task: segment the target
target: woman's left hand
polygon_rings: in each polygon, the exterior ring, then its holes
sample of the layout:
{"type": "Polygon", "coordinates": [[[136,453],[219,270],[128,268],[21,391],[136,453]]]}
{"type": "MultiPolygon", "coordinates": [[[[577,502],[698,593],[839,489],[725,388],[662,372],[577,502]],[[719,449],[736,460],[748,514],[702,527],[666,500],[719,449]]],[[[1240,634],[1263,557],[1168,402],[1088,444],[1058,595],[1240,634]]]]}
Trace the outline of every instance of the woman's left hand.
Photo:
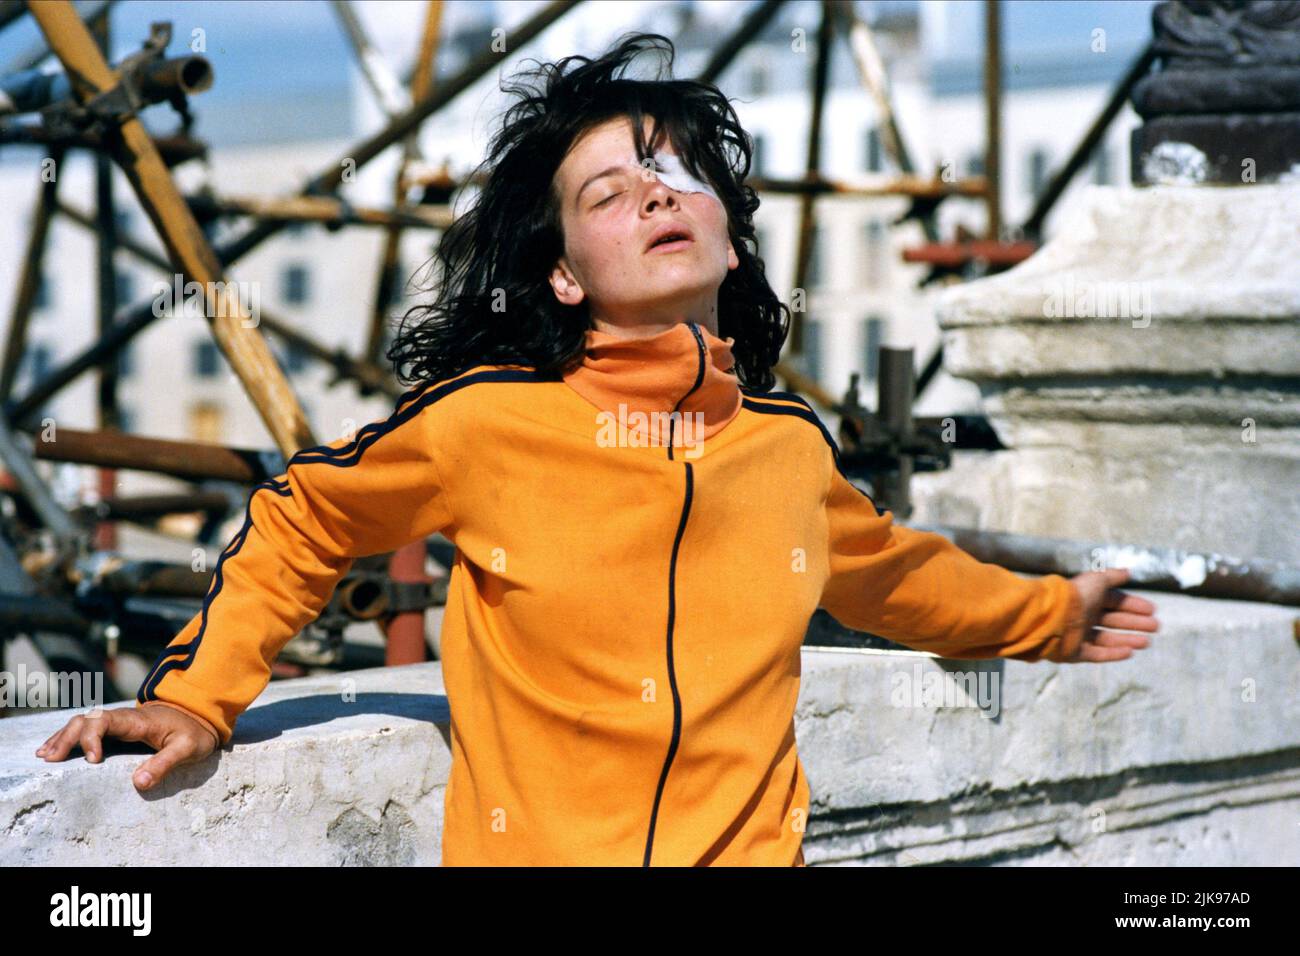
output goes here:
{"type": "Polygon", "coordinates": [[[1128,633],[1124,631],[1157,632],[1160,624],[1153,614],[1156,607],[1151,601],[1116,589],[1130,578],[1128,569],[1110,569],[1105,571],[1081,573],[1070,579],[1071,585],[1077,589],[1081,599],[1084,637],[1070,662],[1108,662],[1127,659],[1132,656],[1133,650],[1147,647],[1151,641],[1141,633],[1128,633]]]}

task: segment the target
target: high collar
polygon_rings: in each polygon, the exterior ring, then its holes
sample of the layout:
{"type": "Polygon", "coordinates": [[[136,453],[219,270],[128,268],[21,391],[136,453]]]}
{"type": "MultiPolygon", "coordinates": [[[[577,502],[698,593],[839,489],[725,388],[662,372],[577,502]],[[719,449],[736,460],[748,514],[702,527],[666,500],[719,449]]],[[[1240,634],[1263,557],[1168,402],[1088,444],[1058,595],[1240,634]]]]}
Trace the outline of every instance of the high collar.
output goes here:
{"type": "Polygon", "coordinates": [[[650,438],[647,444],[668,444],[655,438],[655,429],[647,427],[644,420],[653,413],[679,412],[690,417],[696,437],[710,438],[739,414],[742,398],[731,347],[734,339],[720,339],[700,324],[688,321],[647,337],[627,338],[589,328],[582,364],[564,376],[564,381],[597,408],[610,413],[628,428],[650,438]]]}

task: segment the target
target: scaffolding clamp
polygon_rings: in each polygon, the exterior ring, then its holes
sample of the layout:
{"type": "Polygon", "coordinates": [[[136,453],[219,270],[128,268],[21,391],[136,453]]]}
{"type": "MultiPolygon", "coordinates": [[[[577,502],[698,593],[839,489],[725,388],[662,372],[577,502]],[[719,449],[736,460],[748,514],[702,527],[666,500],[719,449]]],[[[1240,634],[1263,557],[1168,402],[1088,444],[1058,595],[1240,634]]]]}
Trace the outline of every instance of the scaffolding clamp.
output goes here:
{"type": "MultiPolygon", "coordinates": [[[[114,86],[95,95],[81,105],[74,99],[61,100],[41,109],[44,126],[56,135],[67,136],[92,130],[102,132],[115,131],[124,123],[138,114],[141,109],[157,101],[156,97],[146,96],[141,87],[147,82],[146,74],[161,61],[172,34],[171,22],[151,23],[151,32],[140,50],[126,57],[115,69],[119,79],[114,86]]],[[[167,97],[183,116],[187,113],[184,90],[178,89],[167,97]]]]}

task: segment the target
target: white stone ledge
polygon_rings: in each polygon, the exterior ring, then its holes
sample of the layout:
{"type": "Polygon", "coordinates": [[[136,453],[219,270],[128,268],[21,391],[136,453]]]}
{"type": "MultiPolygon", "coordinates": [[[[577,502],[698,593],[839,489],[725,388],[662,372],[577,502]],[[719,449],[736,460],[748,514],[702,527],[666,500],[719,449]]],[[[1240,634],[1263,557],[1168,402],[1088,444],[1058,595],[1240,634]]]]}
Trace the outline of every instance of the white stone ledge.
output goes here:
{"type": "MultiPolygon", "coordinates": [[[[1152,647],[1117,665],[942,661],[925,654],[805,650],[797,724],[799,749],[812,786],[813,806],[804,852],[809,863],[915,863],[955,861],[1121,864],[1300,863],[1300,652],[1294,634],[1298,609],[1146,592],[1158,605],[1162,628],[1152,647]],[[899,707],[890,702],[895,683],[918,665],[923,676],[952,670],[996,675],[1001,693],[995,720],[973,707],[899,707]],[[1242,701],[1246,680],[1254,681],[1255,701],[1242,701]]],[[[71,715],[68,710],[0,720],[0,865],[126,865],[439,864],[444,790],[450,763],[448,709],[438,663],[274,682],[239,721],[233,743],[218,755],[173,773],[154,795],[139,796],[129,778],[149,748],[119,743],[101,765],[75,759],[46,764],[33,751],[71,715]],[[354,682],[355,700],[344,699],[345,680],[354,682]]]]}
{"type": "MultiPolygon", "coordinates": [[[[1152,320],[1191,326],[1202,321],[1265,325],[1300,317],[1300,283],[1295,270],[1296,249],[1300,248],[1300,184],[1256,184],[1239,186],[1086,187],[1069,220],[1061,223],[1053,238],[1027,260],[1006,272],[945,290],[937,303],[940,327],[950,329],[1050,320],[1044,314],[1044,303],[1050,294],[1105,297],[1138,287],[1148,299],[1152,320]]],[[[1097,321],[1129,324],[1123,318],[1097,321]]]]}
{"type": "Polygon", "coordinates": [[[916,508],[910,520],[920,524],[943,524],[1045,537],[1164,547],[1300,565],[1300,496],[1282,490],[1296,485],[1297,459],[1283,455],[1277,438],[1262,433],[1254,446],[1216,444],[1203,433],[1189,431],[1180,447],[1164,444],[1156,428],[1131,427],[1127,436],[1103,426],[1041,427],[1019,420],[1012,434],[1026,446],[996,453],[956,452],[949,470],[915,475],[912,491],[916,508]],[[1031,443],[1054,435],[1064,446],[1037,446],[1031,443]]]}

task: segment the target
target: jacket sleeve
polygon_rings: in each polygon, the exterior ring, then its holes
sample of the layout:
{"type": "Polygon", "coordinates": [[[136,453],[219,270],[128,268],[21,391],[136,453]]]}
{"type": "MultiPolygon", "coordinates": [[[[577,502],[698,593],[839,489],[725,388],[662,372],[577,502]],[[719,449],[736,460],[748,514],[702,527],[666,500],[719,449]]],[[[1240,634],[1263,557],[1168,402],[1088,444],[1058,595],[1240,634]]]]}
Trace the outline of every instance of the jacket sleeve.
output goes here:
{"type": "Polygon", "coordinates": [[[1082,602],[1076,588],[1066,578],[1054,574],[1028,580],[1000,566],[979,561],[939,534],[914,530],[894,523],[892,513],[878,513],[874,503],[835,468],[826,505],[829,530],[829,574],[820,605],[843,625],[944,657],[974,659],[1005,658],[1058,661],[1072,657],[1083,639],[1082,602]]]}
{"type": "Polygon", "coordinates": [[[268,685],[272,663],[283,646],[319,614],[355,558],[389,552],[446,528],[452,521],[447,492],[438,470],[432,408],[408,391],[387,419],[370,422],[354,436],[300,451],[291,457],[283,473],[256,486],[249,495],[243,524],[219,556],[201,609],[164,649],[137,693],[137,706],[175,706],[205,722],[223,746],[231,739],[236,719],[268,685]]]}

